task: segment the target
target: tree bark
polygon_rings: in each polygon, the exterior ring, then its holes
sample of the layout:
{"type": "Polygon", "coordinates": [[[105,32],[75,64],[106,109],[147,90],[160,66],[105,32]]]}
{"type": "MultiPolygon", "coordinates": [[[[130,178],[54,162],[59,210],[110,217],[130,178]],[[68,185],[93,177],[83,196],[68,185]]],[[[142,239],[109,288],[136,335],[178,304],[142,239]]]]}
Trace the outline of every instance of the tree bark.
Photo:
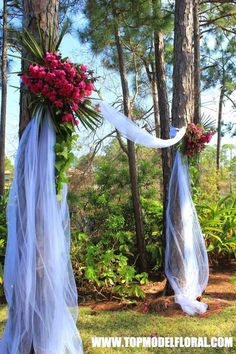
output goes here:
{"type": "Polygon", "coordinates": [[[5,145],[6,123],[6,119],[7,97],[7,0],[4,0],[3,5],[3,23],[2,36],[3,34],[2,41],[2,56],[1,60],[2,70],[1,76],[2,82],[1,107],[1,114],[0,137],[0,196],[4,195],[5,170],[5,145]]]}
{"type": "MultiPolygon", "coordinates": [[[[155,68],[157,85],[158,97],[159,110],[160,118],[160,127],[161,135],[160,133],[162,139],[169,139],[170,122],[169,107],[167,90],[165,65],[164,50],[163,34],[159,31],[154,31],[154,40],[155,62],[155,68]]],[[[171,157],[169,148],[164,148],[166,149],[161,149],[162,165],[163,187],[163,249],[165,249],[166,220],[166,211],[168,200],[168,191],[170,175],[171,165],[171,157]]],[[[153,6],[153,13],[154,17],[156,17],[161,7],[161,0],[153,0],[152,4],[153,6]]]]}
{"type": "MultiPolygon", "coordinates": [[[[57,37],[58,33],[58,16],[59,0],[23,0],[23,27],[27,29],[32,32],[35,38],[38,39],[38,31],[37,22],[41,29],[47,46],[50,30],[54,35],[54,41],[57,37]]],[[[19,134],[20,138],[31,117],[31,111],[29,107],[32,99],[30,95],[21,93],[20,102],[20,115],[19,134]]],[[[26,61],[22,60],[22,71],[25,71],[28,65],[26,61]]],[[[23,57],[29,57],[29,55],[23,51],[23,57]]]]}
{"type": "Polygon", "coordinates": [[[173,90],[172,113],[172,121],[174,126],[179,128],[183,126],[188,122],[192,121],[193,115],[193,77],[192,73],[193,67],[193,54],[192,50],[193,36],[193,5],[192,1],[186,0],[176,0],[175,5],[175,19],[174,42],[174,58],[173,81],[173,90]]]}
{"type": "Polygon", "coordinates": [[[222,86],[220,93],[219,105],[218,112],[218,116],[217,133],[217,143],[216,160],[216,168],[219,173],[220,165],[220,159],[221,141],[221,129],[222,115],[223,103],[224,93],[224,89],[222,86]]]}
{"type": "Polygon", "coordinates": [[[156,71],[154,67],[154,63],[151,64],[152,69],[150,70],[148,64],[145,62],[144,64],[148,79],[151,89],[151,91],[153,103],[154,114],[155,130],[156,137],[160,138],[160,119],[159,110],[158,97],[157,78],[156,71]]]}
{"type": "MultiPolygon", "coordinates": [[[[193,9],[192,2],[188,0],[176,0],[175,5],[175,16],[174,39],[174,58],[173,81],[173,90],[172,113],[172,122],[173,126],[180,128],[188,122],[192,120],[193,114],[193,57],[192,50],[193,30],[192,32],[193,24],[193,9]]],[[[175,209],[175,218],[177,226],[179,223],[180,207],[177,202],[175,209]]],[[[172,294],[172,289],[170,288],[170,284],[167,284],[166,291],[166,295],[172,294]]],[[[173,246],[172,257],[175,257],[175,249],[173,246]]],[[[175,154],[176,148],[173,148],[173,159],[175,154]]],[[[184,248],[184,245],[180,245],[181,248],[184,248]]],[[[181,228],[179,232],[181,235],[181,228]]]]}
{"type": "Polygon", "coordinates": [[[193,15],[193,19],[194,31],[193,35],[194,41],[194,120],[193,120],[195,124],[196,124],[200,123],[201,117],[201,78],[200,57],[200,35],[199,14],[199,0],[194,0],[193,15]]]}
{"type": "MultiPolygon", "coordinates": [[[[169,109],[166,80],[165,64],[164,53],[164,47],[163,36],[161,32],[157,32],[154,37],[155,53],[155,60],[157,80],[158,97],[160,117],[161,139],[169,139],[170,122],[169,109]]],[[[166,211],[168,200],[168,189],[170,176],[171,164],[171,157],[169,148],[165,148],[161,150],[162,162],[163,188],[163,236],[166,232],[166,211]]]]}
{"type": "MultiPolygon", "coordinates": [[[[129,168],[131,187],[132,196],[134,211],[137,246],[139,257],[138,261],[139,267],[140,272],[146,272],[147,270],[146,249],[144,237],[144,231],[142,218],[141,211],[140,196],[138,186],[135,150],[134,143],[127,139],[128,154],[129,168]]],[[[131,116],[131,112],[129,92],[128,83],[127,73],[124,60],[123,50],[119,33],[118,26],[115,26],[115,37],[118,56],[119,66],[123,96],[124,114],[127,116],[131,116]]],[[[117,17],[114,13],[114,19],[117,17]]]]}

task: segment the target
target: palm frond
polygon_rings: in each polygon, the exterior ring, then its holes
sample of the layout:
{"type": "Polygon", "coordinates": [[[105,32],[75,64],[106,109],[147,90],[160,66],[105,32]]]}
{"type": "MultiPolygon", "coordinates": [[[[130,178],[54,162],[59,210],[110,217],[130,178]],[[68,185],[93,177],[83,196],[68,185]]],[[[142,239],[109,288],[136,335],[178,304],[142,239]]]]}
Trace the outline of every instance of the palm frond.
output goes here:
{"type": "Polygon", "coordinates": [[[90,108],[87,104],[81,105],[83,104],[80,104],[78,109],[76,112],[76,114],[82,125],[87,129],[95,130],[100,124],[101,122],[101,115],[91,107],[90,108]]]}
{"type": "Polygon", "coordinates": [[[216,128],[216,120],[209,115],[208,115],[204,113],[201,116],[200,120],[202,127],[203,125],[204,130],[215,130],[216,128]]]}

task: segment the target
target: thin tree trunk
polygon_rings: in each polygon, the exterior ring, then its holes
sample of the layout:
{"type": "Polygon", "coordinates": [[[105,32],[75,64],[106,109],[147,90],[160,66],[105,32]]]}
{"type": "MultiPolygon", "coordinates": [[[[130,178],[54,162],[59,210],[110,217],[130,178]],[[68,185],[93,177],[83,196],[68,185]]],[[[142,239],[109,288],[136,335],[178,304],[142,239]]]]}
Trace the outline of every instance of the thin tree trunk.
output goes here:
{"type": "MultiPolygon", "coordinates": [[[[158,97],[160,117],[161,139],[169,139],[170,122],[169,109],[166,80],[165,64],[164,53],[164,49],[163,36],[161,32],[157,32],[159,33],[155,33],[155,55],[156,71],[157,79],[158,97]]],[[[162,162],[163,188],[163,236],[166,232],[166,211],[168,200],[168,189],[170,176],[171,162],[170,148],[165,148],[161,150],[162,162]]]]}
{"type": "Polygon", "coordinates": [[[194,32],[193,36],[194,40],[194,123],[196,124],[200,123],[201,117],[201,78],[200,57],[200,35],[199,14],[199,0],[194,0],[193,15],[194,32]]]}
{"type": "Polygon", "coordinates": [[[160,138],[160,118],[159,111],[158,96],[158,92],[156,79],[153,79],[151,83],[152,89],[152,95],[153,101],[154,113],[155,131],[156,137],[160,138]]]}
{"type": "Polygon", "coordinates": [[[160,138],[160,117],[159,112],[158,95],[157,80],[157,76],[155,71],[154,64],[152,65],[151,63],[152,71],[150,71],[148,64],[145,62],[144,64],[150,86],[151,87],[151,91],[153,103],[154,114],[155,130],[156,137],[160,138]]]}
{"type": "Polygon", "coordinates": [[[193,67],[193,55],[192,51],[193,33],[193,5],[192,1],[186,0],[176,0],[175,7],[175,19],[174,42],[174,58],[173,81],[173,90],[172,113],[172,122],[174,126],[179,128],[183,126],[188,122],[192,121],[193,113],[193,77],[192,73],[193,67]]]}
{"type": "MultiPolygon", "coordinates": [[[[170,122],[169,107],[166,79],[165,61],[164,54],[164,47],[163,34],[159,31],[154,31],[154,40],[155,62],[155,68],[157,85],[160,120],[161,138],[164,139],[169,139],[170,122]]],[[[162,237],[163,241],[162,245],[163,249],[163,255],[165,255],[166,239],[166,212],[168,201],[168,193],[169,183],[171,168],[171,151],[168,147],[164,149],[161,149],[162,165],[163,187],[163,215],[162,219],[163,229],[162,237]]],[[[161,0],[152,0],[153,12],[154,18],[157,17],[161,9],[161,0]]],[[[169,295],[173,293],[173,291],[168,281],[164,291],[164,295],[169,295]]],[[[161,267],[164,272],[165,257],[164,256],[161,267]]]]}
{"type": "MultiPolygon", "coordinates": [[[[147,271],[146,249],[145,245],[143,224],[141,212],[140,197],[139,193],[137,175],[135,150],[134,143],[127,139],[128,154],[129,168],[131,187],[134,213],[136,233],[137,247],[139,255],[139,268],[141,272],[147,271]]],[[[118,29],[116,25],[115,32],[116,45],[118,56],[121,81],[123,95],[124,113],[127,116],[131,116],[130,101],[127,74],[124,59],[123,50],[118,29]]],[[[115,19],[115,13],[114,16],[115,19]]]]}
{"type": "Polygon", "coordinates": [[[221,129],[222,115],[223,103],[224,93],[224,89],[222,86],[220,93],[219,105],[218,112],[218,121],[217,128],[218,126],[217,133],[218,131],[217,138],[217,144],[216,161],[216,168],[219,173],[220,165],[220,159],[221,141],[221,129]]]}
{"type": "Polygon", "coordinates": [[[2,52],[2,56],[1,60],[2,70],[1,76],[2,82],[1,108],[1,115],[0,136],[0,196],[4,195],[5,168],[5,145],[6,123],[6,117],[7,95],[7,0],[4,0],[3,5],[3,23],[2,52]]]}

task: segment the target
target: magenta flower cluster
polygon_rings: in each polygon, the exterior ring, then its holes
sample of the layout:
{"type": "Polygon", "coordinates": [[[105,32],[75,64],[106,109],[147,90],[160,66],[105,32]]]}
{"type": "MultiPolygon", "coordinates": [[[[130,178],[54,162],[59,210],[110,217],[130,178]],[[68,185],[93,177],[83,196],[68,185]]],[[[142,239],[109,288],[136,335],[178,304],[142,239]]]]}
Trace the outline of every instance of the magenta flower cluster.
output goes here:
{"type": "Polygon", "coordinates": [[[33,64],[29,65],[28,69],[26,74],[21,75],[22,82],[26,85],[29,91],[39,96],[43,97],[46,101],[59,110],[61,119],[63,123],[71,122],[77,126],[78,122],[72,111],[77,111],[81,102],[92,94],[94,87],[95,78],[93,76],[93,72],[88,70],[85,64],[78,65],[74,64],[69,60],[63,60],[60,54],[47,52],[44,58],[44,65],[33,64]]]}
{"type": "Polygon", "coordinates": [[[209,143],[212,137],[215,133],[215,131],[214,130],[210,130],[206,131],[201,125],[195,125],[194,123],[190,123],[187,127],[185,139],[185,152],[187,156],[192,157],[196,155],[205,149],[207,143],[209,143]]]}

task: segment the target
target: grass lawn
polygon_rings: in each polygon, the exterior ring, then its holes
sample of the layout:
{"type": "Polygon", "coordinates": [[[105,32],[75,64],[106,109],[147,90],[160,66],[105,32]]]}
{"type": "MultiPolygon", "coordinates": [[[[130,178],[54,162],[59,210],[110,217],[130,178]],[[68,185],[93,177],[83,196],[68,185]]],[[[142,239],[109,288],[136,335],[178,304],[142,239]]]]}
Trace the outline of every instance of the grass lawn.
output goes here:
{"type": "MultiPolygon", "coordinates": [[[[185,354],[192,353],[236,353],[236,304],[226,308],[220,313],[207,317],[174,317],[162,316],[155,314],[142,314],[131,310],[121,311],[107,311],[97,312],[96,315],[91,314],[91,308],[87,307],[81,307],[78,325],[83,340],[85,353],[107,354],[114,353],[130,353],[134,354],[139,353],[166,353],[170,354],[181,353],[185,354]],[[234,337],[234,348],[200,348],[196,349],[190,348],[155,348],[151,349],[141,348],[119,348],[115,349],[107,348],[92,348],[91,343],[91,337],[96,336],[118,336],[123,337],[127,336],[142,337],[150,337],[152,334],[160,336],[183,336],[234,337]]],[[[2,334],[7,317],[7,306],[0,307],[0,330],[2,334]]]]}

